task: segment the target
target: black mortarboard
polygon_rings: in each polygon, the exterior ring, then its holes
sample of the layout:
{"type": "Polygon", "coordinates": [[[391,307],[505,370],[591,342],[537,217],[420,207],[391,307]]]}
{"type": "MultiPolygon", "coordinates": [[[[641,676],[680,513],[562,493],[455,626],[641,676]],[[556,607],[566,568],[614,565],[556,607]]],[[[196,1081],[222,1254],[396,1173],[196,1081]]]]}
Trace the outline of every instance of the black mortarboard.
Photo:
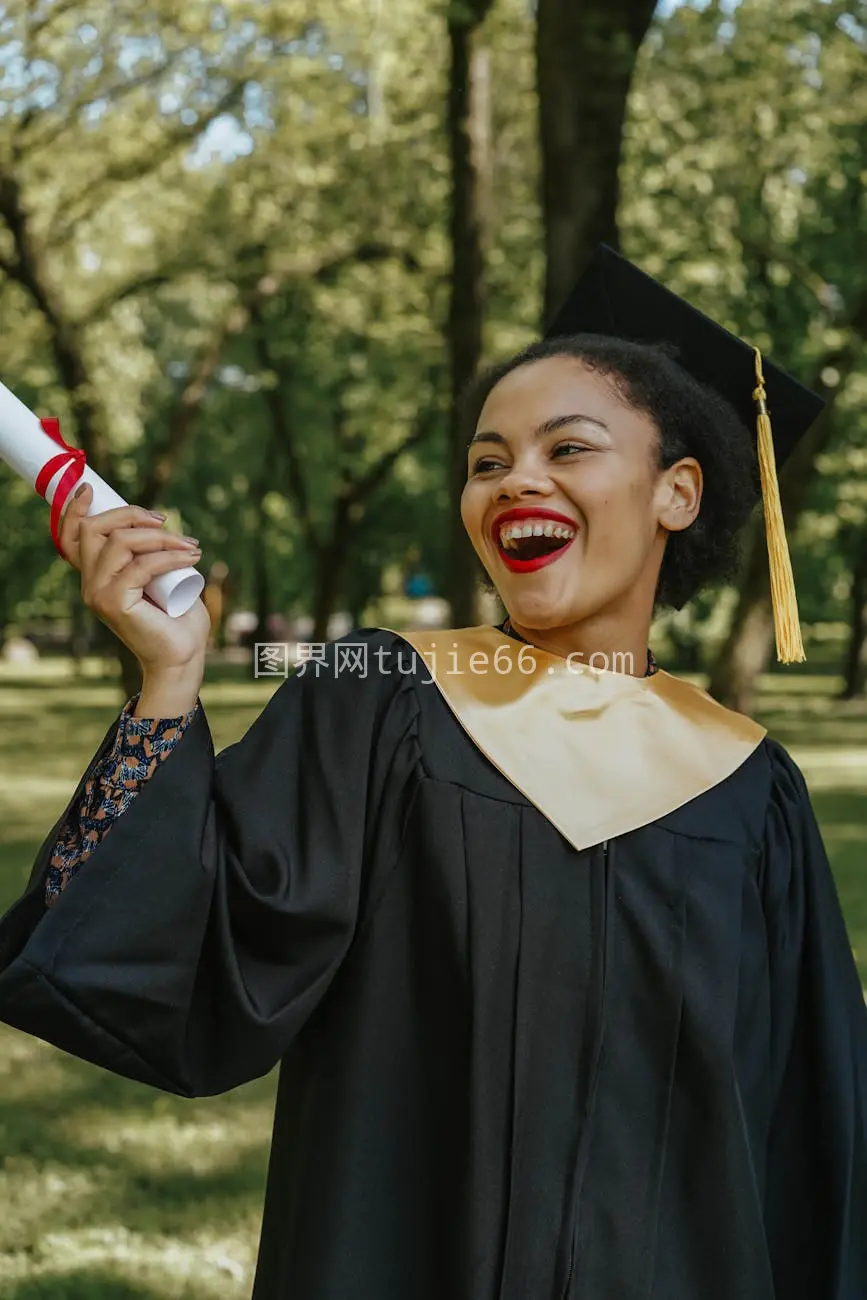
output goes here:
{"type": "MultiPolygon", "coordinates": [[[[604,244],[600,245],[548,332],[549,337],[579,334],[594,334],[640,342],[666,342],[677,346],[677,361],[698,380],[724,395],[749,428],[755,422],[755,350],[604,244]]],[[[824,407],[824,400],[765,358],[764,375],[768,406],[772,418],[777,466],[781,466],[824,407]]]]}
{"type": "Polygon", "coordinates": [[[762,473],[762,492],[768,541],[778,657],[785,662],[803,658],[793,583],[780,506],[775,464],[782,464],[824,408],[824,400],[775,365],[762,359],[757,351],[605,245],[601,244],[546,334],[550,338],[583,334],[602,335],[636,342],[672,344],[677,350],[676,361],[694,377],[726,398],[749,428],[758,417],[760,466],[762,473]],[[768,416],[773,418],[773,434],[768,416]]]}

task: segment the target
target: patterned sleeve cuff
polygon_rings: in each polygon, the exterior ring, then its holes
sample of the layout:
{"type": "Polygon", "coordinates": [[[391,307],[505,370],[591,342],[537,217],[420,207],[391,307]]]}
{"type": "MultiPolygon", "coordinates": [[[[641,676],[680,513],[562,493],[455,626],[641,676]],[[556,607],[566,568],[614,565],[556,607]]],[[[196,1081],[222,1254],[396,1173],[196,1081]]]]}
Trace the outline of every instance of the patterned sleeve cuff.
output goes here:
{"type": "Polygon", "coordinates": [[[93,771],[76,806],[71,810],[51,856],[46,885],[46,902],[49,907],[97,846],[113,824],[130,806],[139,790],[176,746],[198,710],[199,702],[186,714],[175,718],[145,719],[132,716],[138,700],[137,694],[126,705],[121,713],[115,738],[111,747],[93,771]]]}
{"type": "Polygon", "coordinates": [[[113,788],[133,791],[153,774],[159,764],[174,748],[197,711],[198,703],[187,713],[179,717],[150,719],[133,717],[133,713],[139,697],[135,696],[126,705],[121,716],[117,735],[110,754],[106,756],[104,771],[104,784],[113,788]]]}

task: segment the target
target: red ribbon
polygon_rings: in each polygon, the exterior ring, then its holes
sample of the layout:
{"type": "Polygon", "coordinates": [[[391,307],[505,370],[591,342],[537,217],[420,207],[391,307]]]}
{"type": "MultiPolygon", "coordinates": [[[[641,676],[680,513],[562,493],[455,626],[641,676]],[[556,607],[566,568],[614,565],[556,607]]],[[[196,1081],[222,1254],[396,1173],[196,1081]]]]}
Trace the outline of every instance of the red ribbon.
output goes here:
{"type": "Polygon", "coordinates": [[[48,436],[64,450],[49,459],[39,472],[35,482],[35,490],[44,499],[50,481],[61,468],[68,467],[58,482],[51,504],[49,521],[51,534],[55,548],[62,558],[67,559],[60,545],[59,522],[63,508],[73,489],[82,477],[86,466],[86,456],[82,449],[69,446],[62,438],[58,418],[51,417],[40,420],[41,427],[48,436]]]}

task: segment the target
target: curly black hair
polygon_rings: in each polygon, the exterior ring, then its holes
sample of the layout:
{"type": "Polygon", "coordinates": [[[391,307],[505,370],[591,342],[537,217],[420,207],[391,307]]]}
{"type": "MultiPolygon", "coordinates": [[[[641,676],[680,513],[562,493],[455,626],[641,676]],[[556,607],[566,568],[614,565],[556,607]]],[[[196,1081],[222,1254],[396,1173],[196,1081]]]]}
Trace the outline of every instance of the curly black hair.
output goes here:
{"type": "MultiPolygon", "coordinates": [[[[462,417],[469,443],[488,395],[503,378],[518,367],[552,357],[572,357],[611,381],[632,407],[650,416],[658,430],[657,464],[661,471],[685,456],[694,456],[702,466],[704,483],[699,515],[688,529],[669,535],[656,594],[656,606],[680,608],[705,585],[730,577],[738,561],[738,535],[760,495],[756,441],[728,401],[712,388],[697,381],[678,363],[676,350],[666,344],[647,344],[588,334],[542,340],[479,374],[466,389],[462,401],[462,417]]],[[[484,571],[483,584],[493,590],[491,579],[484,571]]]]}

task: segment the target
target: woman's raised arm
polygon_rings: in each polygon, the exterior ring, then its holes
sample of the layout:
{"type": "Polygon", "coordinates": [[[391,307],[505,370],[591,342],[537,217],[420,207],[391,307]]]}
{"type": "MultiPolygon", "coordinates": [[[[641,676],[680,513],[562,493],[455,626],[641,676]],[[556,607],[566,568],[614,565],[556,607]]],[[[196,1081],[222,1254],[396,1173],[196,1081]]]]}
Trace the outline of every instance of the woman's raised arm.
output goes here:
{"type": "MultiPolygon", "coordinates": [[[[0,922],[0,1019],[106,1068],[182,1095],[216,1094],[263,1074],[276,1064],[319,1003],[387,882],[418,761],[415,734],[418,705],[412,678],[395,671],[387,662],[398,637],[372,628],[329,645],[317,672],[310,663],[280,686],[243,739],[216,757],[207,718],[200,705],[169,757],[159,765],[53,907],[45,907],[46,874],[58,831],[52,831],[37,859],[28,890],[0,922]],[[382,652],[378,665],[364,677],[339,667],[347,642],[364,647],[369,663],[382,652]]],[[[114,725],[93,760],[71,805],[116,738],[114,725]]]]}

